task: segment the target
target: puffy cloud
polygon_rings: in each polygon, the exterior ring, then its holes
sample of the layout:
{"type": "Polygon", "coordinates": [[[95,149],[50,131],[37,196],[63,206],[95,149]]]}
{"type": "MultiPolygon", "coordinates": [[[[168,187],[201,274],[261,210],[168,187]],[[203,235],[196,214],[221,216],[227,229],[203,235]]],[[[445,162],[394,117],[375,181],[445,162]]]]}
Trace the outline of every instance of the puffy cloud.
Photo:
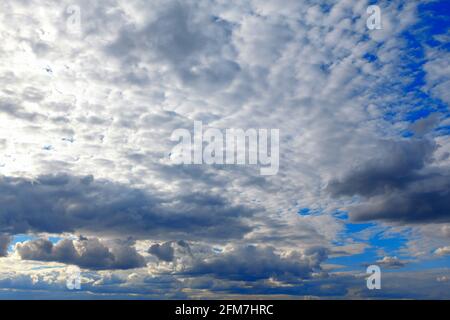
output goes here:
{"type": "Polygon", "coordinates": [[[406,264],[406,262],[394,256],[394,257],[385,256],[380,260],[376,261],[376,264],[382,267],[392,269],[401,268],[405,266],[406,264]]]}
{"type": "Polygon", "coordinates": [[[92,238],[75,241],[64,239],[55,244],[46,239],[39,239],[17,244],[15,248],[20,257],[25,260],[48,261],[58,262],[77,265],[83,268],[99,270],[104,269],[128,269],[145,267],[145,259],[129,244],[115,243],[110,247],[107,246],[98,239],[92,238]]]}
{"type": "Polygon", "coordinates": [[[165,242],[167,243],[159,244],[154,244],[149,248],[148,252],[154,255],[160,260],[164,261],[169,262],[173,261],[174,257],[174,253],[175,251],[173,247],[171,242],[165,242]]]}
{"type": "Polygon", "coordinates": [[[280,281],[284,281],[288,280],[293,281],[310,278],[313,272],[321,272],[320,264],[327,258],[327,250],[323,248],[310,248],[300,252],[295,251],[282,255],[275,250],[275,248],[268,246],[258,246],[249,245],[234,247],[230,250],[211,257],[204,260],[199,260],[191,267],[186,270],[185,274],[192,276],[195,275],[210,275],[222,279],[249,281],[253,281],[272,278],[280,281]]]}
{"type": "Polygon", "coordinates": [[[439,256],[450,255],[450,246],[445,246],[447,247],[442,247],[437,249],[435,252],[435,254],[439,256]]]}
{"type": "Polygon", "coordinates": [[[192,251],[190,246],[188,242],[181,240],[177,241],[171,241],[165,242],[161,244],[158,243],[152,244],[148,250],[148,252],[156,257],[161,261],[168,262],[176,262],[180,259],[175,259],[181,256],[193,257],[192,251]]]}
{"type": "Polygon", "coordinates": [[[439,282],[446,282],[450,281],[450,277],[446,276],[440,276],[439,278],[438,276],[436,280],[439,282]]]}

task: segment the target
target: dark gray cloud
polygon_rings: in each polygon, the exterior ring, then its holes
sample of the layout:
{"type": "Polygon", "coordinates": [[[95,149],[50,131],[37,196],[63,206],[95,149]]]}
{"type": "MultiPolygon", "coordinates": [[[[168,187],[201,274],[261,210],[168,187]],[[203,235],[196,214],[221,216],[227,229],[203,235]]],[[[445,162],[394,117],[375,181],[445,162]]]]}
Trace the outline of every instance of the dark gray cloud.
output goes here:
{"type": "Polygon", "coordinates": [[[148,250],[149,253],[157,257],[159,260],[167,262],[173,262],[177,255],[184,255],[193,256],[191,250],[189,243],[180,239],[179,241],[171,241],[165,242],[161,244],[153,244],[148,250]]]}
{"type": "Polygon", "coordinates": [[[16,249],[21,258],[25,260],[47,261],[51,261],[77,265],[84,268],[99,270],[106,269],[126,269],[139,268],[145,266],[145,260],[130,243],[114,243],[109,247],[96,238],[87,239],[76,241],[64,239],[55,244],[46,239],[39,239],[16,244],[16,249]]]}
{"type": "Polygon", "coordinates": [[[239,238],[252,229],[242,219],[252,216],[255,210],[231,204],[221,196],[197,193],[164,195],[148,188],[144,191],[103,180],[95,180],[91,177],[74,177],[66,175],[48,175],[38,177],[36,184],[25,179],[5,177],[0,179],[0,231],[9,234],[36,232],[60,233],[65,232],[76,232],[109,236],[162,239],[172,238],[195,239],[222,239],[239,238]]]}
{"type": "Polygon", "coordinates": [[[422,182],[425,186],[420,185],[419,183],[405,189],[374,197],[367,201],[355,206],[350,207],[350,215],[352,219],[356,221],[377,220],[396,221],[406,223],[444,223],[450,221],[450,182],[450,175],[446,175],[428,179],[422,182]],[[447,180],[446,184],[441,180],[447,180]]]}
{"type": "Polygon", "coordinates": [[[150,247],[148,251],[150,253],[155,256],[160,260],[164,261],[169,262],[173,261],[174,257],[175,250],[172,246],[171,242],[166,242],[162,244],[155,244],[150,247]]]}
{"type": "Polygon", "coordinates": [[[3,257],[7,255],[8,253],[8,247],[12,239],[13,238],[9,235],[4,234],[0,234],[0,257],[3,257]]]}
{"type": "Polygon", "coordinates": [[[381,143],[379,156],[355,168],[346,176],[339,180],[332,180],[326,189],[334,196],[351,196],[355,195],[370,196],[390,191],[394,189],[402,188],[418,178],[417,170],[422,169],[436,148],[436,146],[433,142],[426,140],[392,141],[385,140],[381,143]]]}
{"type": "Polygon", "coordinates": [[[386,141],[379,157],[364,164],[360,167],[355,169],[342,179],[331,181],[326,189],[333,197],[344,196],[352,196],[356,195],[363,196],[363,202],[349,207],[351,218],[356,221],[377,220],[397,221],[405,223],[435,222],[437,223],[450,221],[450,175],[447,169],[443,168],[431,167],[432,156],[437,147],[435,143],[427,140],[414,139],[407,141],[386,141]]]}
{"type": "Polygon", "coordinates": [[[223,279],[245,281],[254,281],[271,278],[283,281],[296,281],[311,277],[312,273],[316,271],[321,271],[320,264],[327,259],[327,250],[319,247],[315,248],[310,248],[301,253],[295,251],[283,256],[275,251],[275,247],[267,247],[250,245],[234,247],[231,251],[216,255],[215,257],[204,260],[198,261],[185,273],[189,275],[211,275],[218,278],[223,279]]]}

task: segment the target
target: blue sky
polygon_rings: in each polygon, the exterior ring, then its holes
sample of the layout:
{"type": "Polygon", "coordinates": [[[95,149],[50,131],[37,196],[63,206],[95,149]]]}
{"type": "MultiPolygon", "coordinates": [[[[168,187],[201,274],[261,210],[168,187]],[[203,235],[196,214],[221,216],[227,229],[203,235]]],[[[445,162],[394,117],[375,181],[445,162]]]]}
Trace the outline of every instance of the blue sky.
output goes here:
{"type": "Polygon", "coordinates": [[[0,50],[0,273],[0,299],[99,299],[107,297],[127,299],[312,297],[331,299],[385,298],[450,299],[450,65],[450,4],[446,1],[364,1],[252,0],[247,1],[107,0],[95,4],[87,0],[46,2],[5,0],[0,5],[0,32],[4,44],[0,50]],[[279,168],[275,175],[263,176],[256,165],[175,164],[170,161],[176,146],[171,136],[178,130],[193,131],[195,121],[203,123],[204,129],[279,129],[279,168]],[[382,290],[368,291],[365,280],[367,265],[380,265],[384,278],[382,290]],[[65,286],[71,267],[81,268],[82,289],[73,291],[65,286]],[[380,8],[381,29],[370,30],[366,24],[370,4],[380,8]]]}

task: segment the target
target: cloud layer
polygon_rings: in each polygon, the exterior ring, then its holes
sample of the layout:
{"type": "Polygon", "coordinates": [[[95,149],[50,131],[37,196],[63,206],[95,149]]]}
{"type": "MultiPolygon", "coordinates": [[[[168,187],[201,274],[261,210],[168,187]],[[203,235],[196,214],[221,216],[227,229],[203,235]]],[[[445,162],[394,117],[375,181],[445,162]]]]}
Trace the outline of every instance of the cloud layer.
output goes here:
{"type": "Polygon", "coordinates": [[[40,1],[3,0],[0,5],[0,88],[0,288],[0,297],[33,297],[36,292],[49,297],[143,297],[147,298],[320,297],[392,298],[448,297],[448,249],[450,241],[450,175],[448,33],[440,1],[380,0],[382,30],[369,30],[366,25],[368,1],[250,0],[245,1],[107,0],[97,3],[88,0],[40,1]],[[262,177],[252,165],[174,165],[167,161],[174,145],[170,134],[177,129],[193,130],[194,121],[203,121],[205,128],[280,129],[280,167],[277,176],[262,177]],[[380,293],[366,292],[364,271],[367,264],[380,264],[387,279],[397,278],[380,293]],[[73,264],[82,268],[82,292],[67,292],[65,267],[73,264]],[[404,272],[406,266],[418,272],[404,272]]]}
{"type": "Polygon", "coordinates": [[[151,237],[172,238],[177,237],[193,239],[197,237],[240,238],[251,229],[242,219],[251,217],[253,209],[238,206],[234,206],[218,195],[193,193],[168,197],[155,191],[152,195],[150,192],[132,188],[104,180],[96,181],[92,176],[82,177],[73,177],[66,175],[39,176],[35,183],[19,178],[2,177],[0,181],[1,202],[0,217],[2,231],[14,234],[34,232],[61,233],[65,232],[96,233],[113,236],[132,236],[136,238],[151,237]]]}
{"type": "Polygon", "coordinates": [[[90,239],[83,239],[76,241],[66,239],[62,240],[55,244],[48,240],[44,239],[33,240],[17,244],[16,249],[20,257],[25,260],[50,261],[76,265],[80,267],[97,270],[106,269],[128,269],[145,267],[145,259],[129,244],[115,244],[110,248],[94,237],[90,239]]]}

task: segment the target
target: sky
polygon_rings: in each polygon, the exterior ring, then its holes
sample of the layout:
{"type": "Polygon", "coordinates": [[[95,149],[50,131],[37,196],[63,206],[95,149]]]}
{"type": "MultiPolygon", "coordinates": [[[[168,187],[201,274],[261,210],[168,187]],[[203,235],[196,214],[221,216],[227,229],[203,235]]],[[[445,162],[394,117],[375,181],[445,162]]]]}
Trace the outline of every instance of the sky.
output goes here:
{"type": "Polygon", "coordinates": [[[0,266],[0,299],[235,299],[248,298],[285,299],[450,299],[450,5],[449,1],[260,0],[105,0],[92,2],[87,0],[3,0],[0,4],[0,266]],[[261,175],[258,165],[175,164],[169,160],[176,144],[170,137],[176,129],[193,130],[195,122],[224,131],[231,128],[279,130],[279,168],[275,175],[261,175]],[[366,281],[370,264],[381,268],[381,289],[369,290],[366,281]],[[367,26],[369,5],[378,5],[382,25],[374,29],[367,26]],[[66,286],[75,268],[79,268],[80,288],[66,286]]]}

